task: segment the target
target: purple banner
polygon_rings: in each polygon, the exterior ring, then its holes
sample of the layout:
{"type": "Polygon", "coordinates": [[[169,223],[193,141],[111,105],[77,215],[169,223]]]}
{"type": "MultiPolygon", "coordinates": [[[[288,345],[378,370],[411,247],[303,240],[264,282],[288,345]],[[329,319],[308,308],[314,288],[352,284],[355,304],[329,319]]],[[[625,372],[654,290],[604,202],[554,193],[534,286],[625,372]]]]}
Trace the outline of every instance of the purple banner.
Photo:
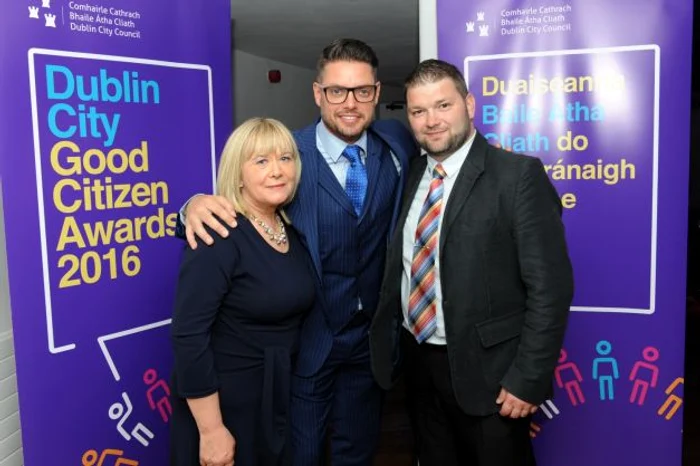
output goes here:
{"type": "Polygon", "coordinates": [[[0,134],[0,159],[24,457],[26,466],[53,464],[165,464],[167,460],[171,356],[169,325],[182,241],[173,237],[178,208],[194,192],[211,192],[214,184],[216,157],[232,127],[231,108],[229,1],[219,0],[210,2],[109,0],[82,2],[62,0],[13,1],[3,11],[0,48],[6,72],[0,82],[0,106],[3,110],[0,134]]]}
{"type": "Polygon", "coordinates": [[[531,426],[540,466],[681,465],[687,202],[692,1],[609,2],[599,0],[541,3],[510,0],[465,2],[437,0],[438,56],[461,67],[477,103],[476,126],[491,142],[540,158],[562,199],[576,290],[568,333],[555,375],[555,398],[542,404],[531,426]]]}

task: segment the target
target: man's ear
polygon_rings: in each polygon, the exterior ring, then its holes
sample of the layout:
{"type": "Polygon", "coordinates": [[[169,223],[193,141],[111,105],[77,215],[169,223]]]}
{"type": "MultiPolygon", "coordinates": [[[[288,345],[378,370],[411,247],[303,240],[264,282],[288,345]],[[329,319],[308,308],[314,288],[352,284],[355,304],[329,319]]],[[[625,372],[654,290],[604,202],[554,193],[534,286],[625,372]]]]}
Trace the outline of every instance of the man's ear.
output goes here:
{"type": "Polygon", "coordinates": [[[318,82],[313,82],[312,86],[314,97],[315,102],[318,107],[321,107],[321,102],[323,98],[323,90],[318,82]]]}
{"type": "Polygon", "coordinates": [[[468,115],[470,120],[473,120],[474,118],[476,108],[476,104],[475,99],[472,93],[468,93],[466,97],[465,98],[465,102],[467,109],[468,115]]]}

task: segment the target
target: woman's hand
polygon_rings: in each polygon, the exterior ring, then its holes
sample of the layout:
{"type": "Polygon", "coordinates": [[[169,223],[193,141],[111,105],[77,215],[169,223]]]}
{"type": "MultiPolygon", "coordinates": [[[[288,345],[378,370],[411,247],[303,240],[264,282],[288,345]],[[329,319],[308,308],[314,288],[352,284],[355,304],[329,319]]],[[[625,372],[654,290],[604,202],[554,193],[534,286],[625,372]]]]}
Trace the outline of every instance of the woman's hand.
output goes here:
{"type": "Polygon", "coordinates": [[[233,466],[236,442],[234,438],[224,425],[220,425],[211,430],[204,432],[200,432],[200,466],[233,466]]]}

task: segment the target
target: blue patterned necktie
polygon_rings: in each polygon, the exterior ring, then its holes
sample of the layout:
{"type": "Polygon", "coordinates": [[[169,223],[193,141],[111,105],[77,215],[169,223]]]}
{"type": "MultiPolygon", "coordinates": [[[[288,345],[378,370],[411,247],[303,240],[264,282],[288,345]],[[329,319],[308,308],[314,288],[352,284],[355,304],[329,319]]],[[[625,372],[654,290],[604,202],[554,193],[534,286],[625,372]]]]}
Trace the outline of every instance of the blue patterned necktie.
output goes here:
{"type": "Polygon", "coordinates": [[[351,202],[358,217],[361,215],[363,205],[368,184],[366,168],[362,163],[360,156],[361,152],[361,148],[356,145],[348,145],[345,149],[342,154],[351,164],[347,172],[345,190],[351,202]]]}

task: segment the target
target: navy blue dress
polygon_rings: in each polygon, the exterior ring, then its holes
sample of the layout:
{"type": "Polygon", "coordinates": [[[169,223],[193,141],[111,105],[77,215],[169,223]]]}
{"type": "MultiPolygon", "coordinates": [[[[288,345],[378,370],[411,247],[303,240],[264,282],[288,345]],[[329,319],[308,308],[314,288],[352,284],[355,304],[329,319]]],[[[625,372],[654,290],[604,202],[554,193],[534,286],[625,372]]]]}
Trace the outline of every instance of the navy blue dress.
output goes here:
{"type": "Polygon", "coordinates": [[[171,330],[175,357],[173,381],[171,432],[171,466],[199,466],[199,433],[185,398],[205,397],[218,391],[223,421],[236,440],[235,466],[279,466],[289,464],[288,419],[289,388],[292,366],[297,350],[301,322],[306,312],[312,308],[314,297],[314,278],[308,254],[292,228],[288,226],[289,251],[281,253],[268,244],[246,217],[238,216],[238,228],[230,229],[226,239],[218,237],[211,247],[200,242],[196,250],[187,247],[182,260],[171,330]]]}

